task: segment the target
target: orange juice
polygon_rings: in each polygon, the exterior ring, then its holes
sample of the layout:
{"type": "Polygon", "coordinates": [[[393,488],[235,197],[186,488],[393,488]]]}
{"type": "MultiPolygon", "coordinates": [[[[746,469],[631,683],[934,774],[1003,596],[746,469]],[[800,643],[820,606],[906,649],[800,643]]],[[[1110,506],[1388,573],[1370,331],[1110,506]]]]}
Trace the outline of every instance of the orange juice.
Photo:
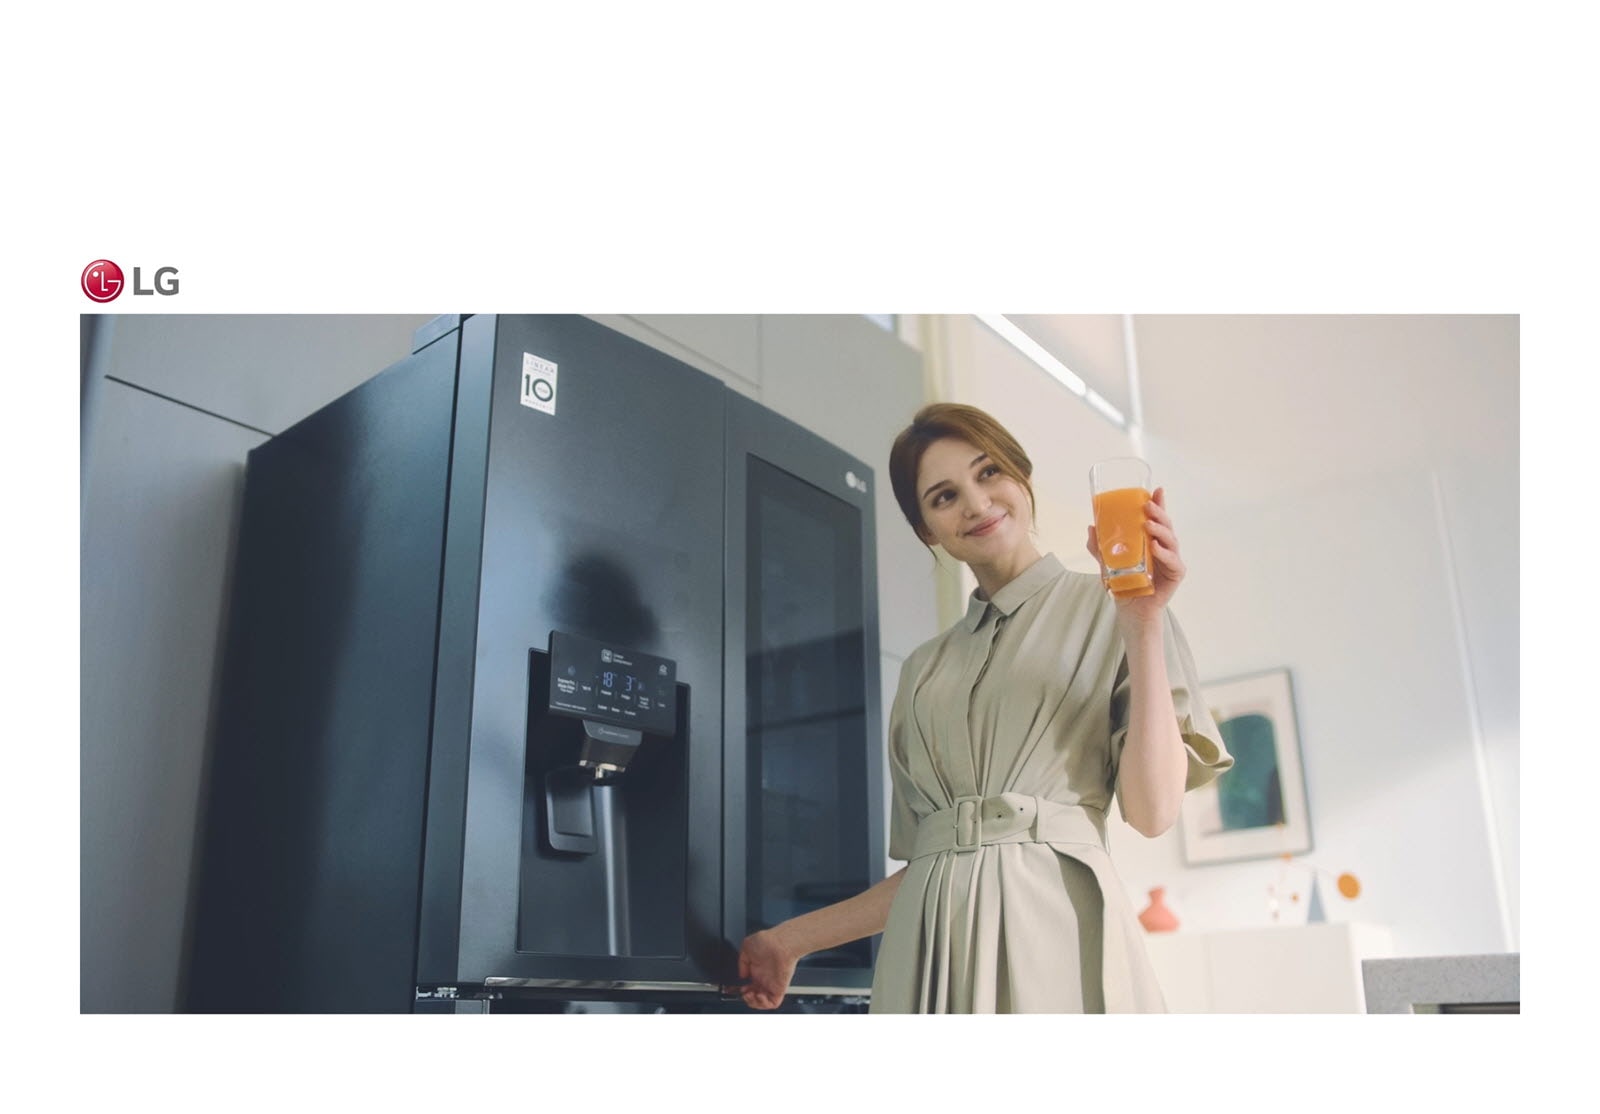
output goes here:
{"type": "Polygon", "coordinates": [[[1118,599],[1154,594],[1150,572],[1144,507],[1151,497],[1148,489],[1131,487],[1111,490],[1093,494],[1094,517],[1099,550],[1109,578],[1109,587],[1118,599]]]}

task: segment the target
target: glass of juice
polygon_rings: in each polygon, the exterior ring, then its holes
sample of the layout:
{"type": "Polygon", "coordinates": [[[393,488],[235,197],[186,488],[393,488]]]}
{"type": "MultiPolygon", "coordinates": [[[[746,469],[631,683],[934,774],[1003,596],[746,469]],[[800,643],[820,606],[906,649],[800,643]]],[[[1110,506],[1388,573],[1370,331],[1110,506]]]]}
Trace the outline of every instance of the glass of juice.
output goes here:
{"type": "Polygon", "coordinates": [[[1149,464],[1139,458],[1115,458],[1096,463],[1089,469],[1094,518],[1100,555],[1106,570],[1108,587],[1116,598],[1129,598],[1154,594],[1144,507],[1151,497],[1149,464]]]}

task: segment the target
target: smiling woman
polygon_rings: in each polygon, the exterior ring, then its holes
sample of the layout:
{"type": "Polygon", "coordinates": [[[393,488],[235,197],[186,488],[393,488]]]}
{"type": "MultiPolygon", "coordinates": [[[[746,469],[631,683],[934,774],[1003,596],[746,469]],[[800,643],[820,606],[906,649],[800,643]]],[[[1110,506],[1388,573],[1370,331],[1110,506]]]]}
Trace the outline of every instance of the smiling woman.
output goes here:
{"type": "Polygon", "coordinates": [[[901,508],[917,536],[930,548],[935,544],[971,567],[985,598],[1040,557],[1031,540],[1035,506],[1031,484],[1032,463],[1018,442],[990,416],[976,408],[937,403],[920,411],[916,422],[897,439],[890,458],[891,481],[901,508]]]}
{"type": "Polygon", "coordinates": [[[909,865],[866,892],[747,937],[739,960],[745,1001],[761,1009],[780,1004],[798,959],[814,951],[882,931],[871,1004],[872,1012],[1162,1012],[1165,1004],[1144,950],[1142,932],[1105,849],[1105,816],[1113,794],[1134,829],[1153,837],[1173,825],[1183,793],[1206,783],[1233,764],[1198,689],[1198,674],[1181,631],[1166,607],[1185,571],[1161,488],[1145,506],[1155,589],[1149,596],[1114,600],[1098,576],[1067,571],[1054,555],[1040,555],[1033,539],[1032,465],[1019,443],[990,415],[971,407],[938,402],[920,410],[890,452],[891,483],[902,512],[920,540],[969,565],[978,583],[963,620],[912,652],[904,664],[891,715],[888,745],[893,788],[889,854],[909,865]]]}

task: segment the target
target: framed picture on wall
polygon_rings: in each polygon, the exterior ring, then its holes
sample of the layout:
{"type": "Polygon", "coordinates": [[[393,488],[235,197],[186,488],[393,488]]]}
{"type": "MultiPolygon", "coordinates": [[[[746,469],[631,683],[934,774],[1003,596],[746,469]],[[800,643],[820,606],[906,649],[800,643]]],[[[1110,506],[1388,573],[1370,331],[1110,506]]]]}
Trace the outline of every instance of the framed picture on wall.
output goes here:
{"type": "Polygon", "coordinates": [[[1312,847],[1307,801],[1290,674],[1286,668],[1203,684],[1203,692],[1229,752],[1234,758],[1234,766],[1211,783],[1186,795],[1180,819],[1184,860],[1190,865],[1268,858],[1307,852],[1312,847]]]}

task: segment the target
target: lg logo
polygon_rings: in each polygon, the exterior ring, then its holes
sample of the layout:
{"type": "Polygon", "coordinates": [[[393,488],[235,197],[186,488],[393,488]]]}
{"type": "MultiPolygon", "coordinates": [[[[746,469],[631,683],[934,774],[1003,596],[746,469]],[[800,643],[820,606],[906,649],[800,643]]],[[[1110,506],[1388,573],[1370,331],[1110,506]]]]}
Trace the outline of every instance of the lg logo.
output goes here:
{"type": "MultiPolygon", "coordinates": [[[[88,264],[81,275],[81,286],[87,297],[96,302],[103,303],[112,301],[122,292],[125,282],[122,270],[117,264],[109,260],[101,259],[88,264]]],[[[154,288],[143,287],[141,269],[136,266],[133,270],[133,294],[138,295],[173,295],[179,291],[178,271],[173,267],[162,267],[156,270],[153,277],[154,288]]]]}

